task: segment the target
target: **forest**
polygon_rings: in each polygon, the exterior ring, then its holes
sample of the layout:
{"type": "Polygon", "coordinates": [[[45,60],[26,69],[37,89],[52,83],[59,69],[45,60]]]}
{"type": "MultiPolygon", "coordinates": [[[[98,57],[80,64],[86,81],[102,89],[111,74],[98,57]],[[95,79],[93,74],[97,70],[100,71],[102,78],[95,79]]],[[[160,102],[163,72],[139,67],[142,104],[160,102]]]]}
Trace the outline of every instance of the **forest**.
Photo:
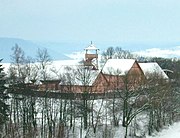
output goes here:
{"type": "Polygon", "coordinates": [[[36,57],[27,57],[22,49],[16,44],[12,49],[11,61],[12,61],[7,74],[4,73],[4,69],[0,62],[0,138],[120,138],[142,138],[147,135],[151,135],[155,132],[159,132],[164,126],[170,125],[175,122],[179,121],[180,109],[180,60],[175,58],[140,57],[118,47],[110,47],[103,51],[100,63],[102,65],[109,59],[135,59],[139,62],[157,62],[161,68],[171,71],[167,73],[169,79],[165,80],[155,73],[149,75],[145,82],[135,88],[133,87],[137,82],[133,80],[129,81],[125,75],[123,78],[124,86],[123,90],[115,89],[109,94],[104,88],[104,93],[100,97],[96,96],[89,96],[90,94],[86,88],[80,98],[70,98],[71,91],[73,94],[72,87],[73,81],[78,79],[83,84],[87,83],[91,72],[85,68],[76,70],[67,67],[65,74],[59,74],[57,70],[50,69],[57,75],[58,79],[69,84],[69,93],[65,98],[51,97],[49,96],[51,92],[46,87],[44,91],[46,95],[43,97],[24,93],[33,93],[33,88],[26,86],[30,82],[37,85],[42,80],[44,81],[52,79],[48,69],[52,62],[51,57],[46,49],[38,49],[36,57]],[[21,94],[17,93],[21,90],[21,94]]]}

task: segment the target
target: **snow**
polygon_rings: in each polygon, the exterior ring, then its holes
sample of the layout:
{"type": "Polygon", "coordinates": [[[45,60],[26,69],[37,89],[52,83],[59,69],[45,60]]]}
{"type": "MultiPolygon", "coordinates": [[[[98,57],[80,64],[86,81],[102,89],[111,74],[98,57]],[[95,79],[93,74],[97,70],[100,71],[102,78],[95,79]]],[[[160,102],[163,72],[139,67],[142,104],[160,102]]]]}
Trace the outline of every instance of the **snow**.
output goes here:
{"type": "Polygon", "coordinates": [[[175,46],[175,47],[163,49],[159,48],[152,48],[139,51],[136,51],[132,53],[138,55],[145,57],[156,57],[171,58],[178,57],[179,59],[180,55],[180,48],[179,46],[175,46]]]}
{"type": "Polygon", "coordinates": [[[51,72],[53,70],[59,72],[57,73],[61,73],[61,74],[66,72],[67,71],[67,67],[74,69],[77,68],[78,65],[80,65],[79,60],[60,60],[56,61],[53,61],[48,67],[49,72],[51,72]]]}
{"type": "Polygon", "coordinates": [[[96,47],[94,44],[89,45],[86,49],[85,47],[85,50],[100,50],[97,48],[96,47]]]}
{"type": "Polygon", "coordinates": [[[3,68],[4,68],[4,72],[7,74],[8,73],[8,69],[9,69],[11,63],[1,63],[3,68]]]}
{"type": "Polygon", "coordinates": [[[104,74],[108,74],[117,75],[118,72],[118,75],[125,75],[130,69],[133,65],[135,61],[134,59],[111,59],[107,60],[107,61],[102,70],[102,71],[104,74]]]}
{"type": "Polygon", "coordinates": [[[180,138],[180,122],[176,122],[178,123],[174,123],[171,127],[170,125],[169,128],[164,129],[160,132],[158,133],[154,136],[147,136],[147,138],[180,138]]]}
{"type": "MultiPolygon", "coordinates": [[[[78,61],[80,60],[61,60],[59,61],[53,61],[51,65],[48,68],[48,72],[53,79],[58,79],[57,77],[61,76],[61,78],[64,74],[66,75],[70,74],[72,79],[71,82],[72,84],[77,85],[84,85],[85,82],[81,78],[83,74],[81,73],[85,73],[86,77],[86,85],[92,85],[95,80],[97,77],[99,73],[99,70],[88,70],[90,71],[86,70],[85,72],[83,64],[78,61]]],[[[64,83],[67,84],[69,83],[64,83]]],[[[67,81],[69,81],[68,79],[67,81]]]]}
{"type": "Polygon", "coordinates": [[[84,59],[85,55],[85,51],[82,51],[78,52],[73,52],[70,54],[66,54],[64,55],[74,60],[77,60],[82,61],[84,59]]]}
{"type": "Polygon", "coordinates": [[[140,66],[144,73],[147,78],[148,78],[148,75],[151,74],[155,73],[161,76],[165,79],[168,79],[168,77],[164,72],[160,66],[155,62],[150,62],[152,63],[139,63],[140,66]]]}
{"type": "Polygon", "coordinates": [[[53,60],[52,65],[56,66],[60,66],[65,65],[63,66],[68,65],[78,65],[79,64],[79,60],[56,60],[58,61],[54,61],[53,60]]]}
{"type": "MultiPolygon", "coordinates": [[[[84,67],[82,63],[78,60],[56,60],[58,61],[53,61],[47,65],[47,69],[48,77],[51,79],[56,79],[56,80],[61,78],[65,76],[62,75],[66,75],[69,74],[71,76],[72,80],[72,84],[77,85],[84,85],[81,77],[76,77],[78,76],[82,76],[83,71],[84,67]],[[79,73],[79,75],[76,74],[79,73]]],[[[83,73],[86,73],[87,78],[86,79],[86,85],[92,85],[97,77],[100,71],[101,70],[87,70],[83,73]]],[[[9,68],[11,64],[11,63],[2,63],[2,67],[4,68],[4,71],[7,75],[8,73],[9,68]]],[[[37,62],[35,64],[37,66],[40,64],[37,62]]],[[[38,75],[38,79],[40,79],[40,76],[42,75],[38,75]]],[[[41,70],[38,71],[41,72],[41,70]]]]}

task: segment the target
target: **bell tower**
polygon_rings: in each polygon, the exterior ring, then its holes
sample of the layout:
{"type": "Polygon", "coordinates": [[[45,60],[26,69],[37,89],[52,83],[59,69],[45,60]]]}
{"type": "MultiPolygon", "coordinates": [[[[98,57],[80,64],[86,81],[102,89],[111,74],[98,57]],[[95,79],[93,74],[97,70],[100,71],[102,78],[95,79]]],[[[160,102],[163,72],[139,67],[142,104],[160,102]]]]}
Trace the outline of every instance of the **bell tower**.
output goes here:
{"type": "Polygon", "coordinates": [[[92,42],[91,40],[91,43],[88,47],[84,49],[85,51],[85,55],[84,66],[85,66],[93,70],[98,70],[98,53],[99,49],[97,48],[96,47],[92,42]]]}

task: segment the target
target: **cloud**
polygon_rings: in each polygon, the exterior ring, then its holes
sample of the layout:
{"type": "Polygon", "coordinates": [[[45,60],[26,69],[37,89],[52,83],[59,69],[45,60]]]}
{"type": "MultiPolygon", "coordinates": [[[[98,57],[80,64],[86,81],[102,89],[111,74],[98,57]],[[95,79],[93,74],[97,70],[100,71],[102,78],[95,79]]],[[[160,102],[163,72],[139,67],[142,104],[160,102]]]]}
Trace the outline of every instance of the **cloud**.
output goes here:
{"type": "Polygon", "coordinates": [[[153,48],[144,50],[145,51],[138,51],[132,53],[142,56],[149,57],[158,57],[169,58],[180,57],[180,46],[176,46],[176,47],[168,49],[153,48]]]}
{"type": "MultiPolygon", "coordinates": [[[[170,58],[180,58],[180,46],[177,46],[172,48],[166,49],[156,48],[152,48],[144,50],[132,52],[134,54],[145,57],[155,57],[170,58]]],[[[85,51],[81,52],[83,51],[79,52],[74,52],[69,54],[65,54],[66,56],[72,58],[70,59],[79,60],[83,60],[85,57],[85,51]]],[[[99,55],[99,59],[101,59],[100,53],[99,55]]]]}

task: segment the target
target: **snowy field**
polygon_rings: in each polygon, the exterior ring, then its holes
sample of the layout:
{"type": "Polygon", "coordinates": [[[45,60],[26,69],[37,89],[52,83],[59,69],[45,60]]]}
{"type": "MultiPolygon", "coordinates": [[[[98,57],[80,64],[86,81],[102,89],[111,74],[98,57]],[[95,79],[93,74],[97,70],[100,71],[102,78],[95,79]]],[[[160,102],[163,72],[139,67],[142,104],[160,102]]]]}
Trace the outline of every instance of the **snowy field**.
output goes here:
{"type": "Polygon", "coordinates": [[[147,138],[180,138],[180,122],[176,123],[173,124],[173,125],[163,129],[161,132],[157,133],[152,136],[147,136],[147,138]]]}

